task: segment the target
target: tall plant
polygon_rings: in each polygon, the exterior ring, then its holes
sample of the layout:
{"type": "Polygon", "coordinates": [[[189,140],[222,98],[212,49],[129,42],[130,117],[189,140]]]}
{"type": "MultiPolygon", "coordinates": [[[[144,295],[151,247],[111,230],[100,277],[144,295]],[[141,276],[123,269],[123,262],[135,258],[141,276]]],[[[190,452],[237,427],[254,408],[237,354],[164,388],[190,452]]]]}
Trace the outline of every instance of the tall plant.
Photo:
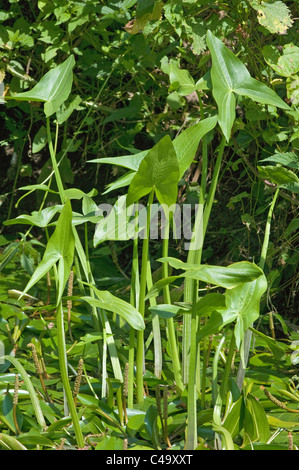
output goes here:
{"type": "MultiPolygon", "coordinates": [[[[173,140],[168,136],[163,137],[152,149],[123,157],[95,159],[91,162],[119,165],[130,170],[121,180],[110,185],[110,189],[129,187],[127,193],[117,207],[126,209],[147,196],[147,200],[140,268],[138,264],[138,241],[134,239],[131,303],[119,299],[107,291],[97,290],[89,264],[87,243],[83,249],[75,224],[98,221],[89,209],[96,210],[91,194],[87,195],[75,189],[65,190],[57,161],[57,123],[54,143],[52,139],[50,117],[57,113],[71,91],[74,60],[72,55],[63,63],[48,72],[31,91],[14,95],[12,99],[44,102],[48,146],[61,204],[51,208],[44,209],[27,220],[31,226],[39,221],[44,229],[56,224],[54,232],[48,240],[44,256],[25,289],[24,294],[52,269],[56,280],[56,294],[58,345],[61,375],[78,445],[83,448],[84,442],[79,420],[69,387],[67,357],[65,344],[62,300],[66,282],[69,276],[74,257],[80,262],[85,278],[81,283],[85,293],[80,298],[90,306],[95,329],[105,331],[105,339],[102,348],[103,381],[102,398],[106,392],[106,348],[108,347],[115,378],[123,382],[122,371],[107,312],[112,312],[121,316],[131,326],[129,351],[130,391],[129,404],[133,407],[133,363],[135,359],[135,332],[137,332],[136,361],[136,402],[141,405],[144,397],[143,384],[145,356],[146,299],[151,299],[152,327],[157,334],[155,346],[159,351],[159,314],[167,312],[167,336],[172,362],[174,379],[178,394],[186,389],[188,399],[186,449],[194,449],[197,445],[197,402],[201,394],[201,405],[205,407],[205,383],[206,365],[201,356],[206,354],[206,337],[222,332],[221,346],[226,338],[230,338],[229,351],[220,388],[213,381],[213,427],[217,435],[222,436],[225,448],[233,448],[231,436],[223,426],[222,407],[229,391],[230,374],[235,348],[239,349],[242,364],[245,368],[247,352],[244,341],[246,332],[258,317],[260,300],[267,286],[262,260],[259,266],[246,261],[237,262],[225,267],[202,264],[202,248],[211,215],[223,157],[230,143],[238,95],[286,110],[290,109],[274,91],[252,77],[243,63],[208,30],[207,43],[212,59],[210,74],[212,95],[217,105],[217,115],[205,118],[202,107],[200,122],[188,128],[173,140]],[[186,263],[168,256],[169,238],[173,217],[171,208],[176,202],[179,181],[190,166],[201,141],[203,155],[199,202],[191,242],[192,247],[186,263]],[[152,285],[149,259],[151,212],[155,197],[166,214],[162,254],[162,279],[152,285]],[[219,123],[220,138],[211,183],[207,192],[208,144],[205,136],[219,123]],[[172,304],[169,287],[171,283],[178,280],[185,281],[184,301],[181,306],[172,304]],[[179,312],[184,314],[182,346],[177,340],[174,316],[179,312]],[[199,281],[223,289],[225,294],[207,292],[205,296],[199,297],[199,281]],[[74,217],[70,200],[82,199],[82,215],[74,217]],[[158,306],[152,301],[163,290],[164,303],[158,306]],[[168,266],[183,272],[169,277],[168,266]],[[52,218],[60,212],[58,221],[53,223],[52,218]],[[203,351],[198,347],[203,341],[203,351]]],[[[100,223],[96,228],[94,238],[95,246],[107,238],[100,223]]],[[[262,255],[265,260],[269,234],[270,212],[262,255]]],[[[50,191],[50,178],[44,184],[30,188],[50,191]]],[[[218,350],[214,356],[213,373],[216,379],[218,350]]],[[[161,371],[161,352],[156,354],[157,370],[161,371]]],[[[201,80],[194,86],[200,97],[201,80]]],[[[185,80],[186,76],[178,73],[175,78],[185,80]]],[[[123,238],[111,233],[110,237],[116,240],[123,238]]],[[[271,207],[273,211],[277,193],[271,207]]],[[[13,222],[25,221],[22,217],[13,222]]]]}

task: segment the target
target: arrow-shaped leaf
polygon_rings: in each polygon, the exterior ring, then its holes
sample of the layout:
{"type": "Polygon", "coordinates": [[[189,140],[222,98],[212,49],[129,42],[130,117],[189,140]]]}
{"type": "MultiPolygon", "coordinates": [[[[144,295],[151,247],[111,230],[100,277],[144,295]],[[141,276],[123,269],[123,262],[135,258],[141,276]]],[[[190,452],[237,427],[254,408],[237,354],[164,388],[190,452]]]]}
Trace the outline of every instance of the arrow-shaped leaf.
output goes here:
{"type": "Polygon", "coordinates": [[[68,97],[71,91],[72,85],[72,70],[75,64],[75,60],[72,54],[68,59],[61,64],[47,72],[41,79],[32,89],[32,90],[17,94],[12,97],[13,99],[21,101],[37,101],[44,102],[44,110],[46,117],[48,117],[55,113],[68,97]]]}
{"type": "Polygon", "coordinates": [[[251,77],[249,72],[244,64],[217,38],[213,35],[211,31],[207,32],[207,44],[210,50],[212,58],[211,78],[212,82],[212,92],[218,107],[219,119],[219,124],[227,141],[229,140],[235,117],[235,113],[236,99],[234,93],[247,97],[255,101],[285,109],[289,109],[286,103],[271,89],[264,84],[251,77]]]}
{"type": "Polygon", "coordinates": [[[54,232],[49,240],[42,260],[36,269],[24,290],[23,294],[27,292],[52,268],[55,263],[58,263],[58,275],[59,283],[57,295],[57,305],[61,299],[65,285],[69,277],[73,260],[75,245],[75,240],[72,228],[72,210],[70,201],[67,200],[62,210],[54,232]]]}
{"type": "Polygon", "coordinates": [[[126,320],[131,326],[133,328],[137,330],[144,330],[145,327],[143,319],[141,315],[136,308],[127,302],[115,296],[108,291],[101,291],[91,285],[95,293],[97,298],[86,296],[80,298],[85,301],[91,305],[117,314],[126,320]]]}
{"type": "Polygon", "coordinates": [[[168,257],[159,259],[163,262],[168,262],[168,264],[176,269],[185,269],[185,273],[175,276],[171,276],[160,280],[155,283],[147,295],[147,298],[158,295],[161,290],[167,285],[174,282],[178,279],[183,278],[190,278],[228,289],[232,289],[245,283],[249,283],[263,276],[263,272],[256,264],[245,261],[234,263],[226,267],[222,266],[204,265],[192,265],[170,257],[168,257]]]}
{"type": "Polygon", "coordinates": [[[170,205],[176,202],[178,186],[178,182],[180,177],[178,160],[176,154],[173,144],[169,136],[165,136],[150,150],[140,164],[138,170],[133,179],[130,185],[127,198],[127,206],[129,206],[151,192],[153,188],[160,203],[170,205]]]}

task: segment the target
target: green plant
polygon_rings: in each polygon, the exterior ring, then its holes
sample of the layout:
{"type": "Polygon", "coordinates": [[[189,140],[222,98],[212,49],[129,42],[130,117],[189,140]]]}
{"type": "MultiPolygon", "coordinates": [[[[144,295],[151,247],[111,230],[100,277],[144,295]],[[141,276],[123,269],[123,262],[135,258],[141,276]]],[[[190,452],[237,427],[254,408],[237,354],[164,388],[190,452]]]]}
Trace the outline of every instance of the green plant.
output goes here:
{"type": "MultiPolygon", "coordinates": [[[[295,207],[298,188],[296,145],[296,64],[290,70],[290,45],[280,57],[260,39],[254,46],[259,63],[249,45],[257,9],[259,23],[272,34],[291,28],[290,10],[281,2],[223,5],[222,22],[209,4],[198,5],[188,2],[112,2],[108,9],[89,0],[83,9],[72,1],[63,6],[38,4],[39,21],[32,7],[33,26],[18,20],[15,27],[28,32],[19,40],[22,47],[36,36],[46,44],[41,58],[49,70],[34,82],[23,70],[17,78],[28,90],[12,86],[5,98],[11,110],[25,110],[31,126],[37,117],[42,118],[33,140],[34,152],[49,152],[51,168],[32,183],[18,188],[27,192],[17,202],[18,207],[35,194],[41,195],[38,211],[11,218],[12,198],[5,227],[30,225],[21,241],[3,242],[8,247],[0,266],[4,277],[23,248],[22,266],[27,270],[25,285],[4,298],[1,337],[5,338],[4,385],[12,380],[7,370],[12,363],[23,378],[33,407],[32,415],[20,401],[11,405],[10,392],[1,401],[1,421],[16,438],[6,433],[0,435],[1,447],[22,449],[33,447],[89,446],[96,449],[164,449],[170,447],[189,450],[205,448],[228,449],[270,445],[279,433],[270,436],[270,429],[281,427],[296,430],[293,419],[282,424],[275,416],[275,406],[294,414],[297,410],[280,402],[282,396],[297,404],[295,380],[284,375],[283,367],[290,368],[290,348],[274,339],[275,329],[271,322],[271,338],[258,328],[270,315],[260,315],[281,272],[270,270],[276,254],[270,236],[275,209],[282,203],[295,207]],[[227,206],[230,210],[242,203],[242,221],[248,232],[248,257],[237,250],[238,236],[227,235],[232,247],[227,258],[209,262],[209,231],[217,219],[217,203],[221,202],[227,174],[235,173],[248,184],[241,194],[238,187],[227,206]],[[103,191],[98,199],[98,190],[67,186],[71,172],[68,153],[81,147],[85,138],[85,156],[100,144],[101,158],[89,158],[87,166],[103,191]],[[170,239],[181,242],[176,223],[176,207],[185,210],[190,199],[197,207],[187,256],[178,242],[174,250],[170,239]],[[49,378],[45,370],[38,372],[40,383],[29,377],[21,363],[30,368],[23,344],[30,345],[32,336],[42,358],[42,349],[55,376],[49,378]],[[87,55],[92,50],[105,61],[89,91],[87,55]],[[162,243],[150,239],[157,211],[162,214],[162,243]],[[35,388],[46,391],[54,409],[41,407],[35,388]],[[80,376],[86,383],[72,392],[71,380],[80,375],[74,368],[84,358],[80,376]],[[136,3],[136,15],[110,44],[114,25],[126,24],[136,3]],[[118,179],[109,181],[104,192],[105,164],[112,164],[118,179]],[[273,73],[280,73],[289,80],[286,89],[277,89],[273,73]],[[30,251],[34,233],[43,233],[46,241],[30,251]],[[137,133],[151,137],[149,145],[135,146],[137,133]],[[64,295],[71,271],[74,275],[75,292],[64,295]],[[110,214],[105,218],[98,201],[112,202],[110,214]],[[95,252],[105,259],[101,272],[92,258],[95,252]],[[166,104],[159,114],[152,112],[160,99],[166,104]],[[119,265],[118,253],[125,254],[129,266],[119,265]],[[43,108],[34,110],[27,103],[43,103],[43,108]],[[107,253],[111,253],[113,265],[111,277],[107,253]],[[253,354],[249,354],[252,335],[256,345],[253,354]],[[270,69],[259,68],[264,58],[270,69]],[[190,94],[199,106],[189,105],[190,94]],[[90,106],[86,115],[79,119],[80,112],[90,106]],[[163,414],[159,389],[163,387],[163,414]],[[103,39],[99,46],[96,40],[98,31],[103,39]],[[28,433],[29,423],[35,427],[36,432],[28,433]],[[55,61],[62,53],[64,57],[56,67],[55,61]],[[112,197],[113,191],[121,194],[117,201],[112,197]],[[70,41],[62,40],[64,28],[70,41]],[[100,98],[113,106],[99,104],[100,98]],[[47,291],[41,286],[47,277],[47,291]],[[133,210],[131,205],[146,202],[133,210]],[[47,301],[37,301],[40,293],[47,301]],[[155,64],[157,75],[149,70],[155,64]],[[232,37],[229,49],[226,37],[232,37]],[[255,226],[256,237],[249,231],[255,226]],[[96,96],[90,104],[89,94],[96,96]],[[237,44],[238,54],[231,51],[237,44]],[[21,361],[14,358],[15,350],[21,361]],[[53,205],[46,204],[53,197],[53,205]]],[[[287,249],[291,250],[297,218],[292,219],[284,231],[287,249]]],[[[295,280],[292,268],[297,260],[286,254],[288,279],[295,280]]],[[[281,316],[271,312],[286,336],[290,333],[281,316]]],[[[216,234],[229,234],[229,220],[223,220],[216,234]]],[[[11,28],[4,39],[8,44],[16,42],[11,28]]],[[[9,16],[17,15],[17,7],[12,5],[9,16]]],[[[14,189],[21,169],[20,156],[14,189]]],[[[21,392],[15,384],[14,396],[21,392]]]]}

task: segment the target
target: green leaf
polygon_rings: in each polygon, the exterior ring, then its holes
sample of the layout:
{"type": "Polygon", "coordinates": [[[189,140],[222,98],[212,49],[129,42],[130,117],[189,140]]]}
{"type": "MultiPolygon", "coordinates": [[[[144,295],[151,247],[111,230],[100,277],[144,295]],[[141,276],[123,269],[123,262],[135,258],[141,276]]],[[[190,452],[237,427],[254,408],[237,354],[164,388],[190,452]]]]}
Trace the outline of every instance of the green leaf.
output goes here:
{"type": "MultiPolygon", "coordinates": [[[[182,177],[191,164],[195,156],[199,143],[203,136],[212,130],[216,126],[218,117],[217,115],[205,119],[194,125],[189,127],[179,134],[180,135],[173,140],[173,146],[176,153],[179,164],[180,178],[182,177]]],[[[151,150],[146,150],[134,155],[127,155],[119,157],[107,157],[90,160],[89,163],[105,163],[120,166],[137,172],[141,163],[150,151],[151,150]]],[[[115,186],[116,182],[112,183],[113,189],[117,189],[122,186],[115,186]]],[[[131,180],[129,177],[127,184],[131,184],[131,180]]]]}
{"type": "Polygon", "coordinates": [[[19,442],[24,445],[27,446],[39,446],[49,447],[54,449],[56,448],[54,442],[53,442],[49,439],[46,437],[39,434],[24,433],[18,437],[19,442]]]}
{"type": "Polygon", "coordinates": [[[4,359],[10,362],[14,365],[18,372],[22,377],[24,384],[26,388],[29,393],[32,405],[38,422],[41,428],[44,430],[47,428],[46,424],[42,410],[40,406],[40,403],[33,386],[29,377],[26,371],[22,365],[19,360],[14,357],[9,355],[5,355],[2,359],[4,359]]]}
{"type": "Polygon", "coordinates": [[[19,442],[19,440],[14,437],[4,433],[1,433],[0,436],[0,443],[5,449],[14,450],[28,450],[24,445],[19,442]]]}
{"type": "Polygon", "coordinates": [[[179,136],[174,139],[173,144],[177,157],[179,165],[180,174],[180,178],[182,178],[185,172],[190,166],[195,156],[199,143],[204,136],[209,132],[214,129],[217,123],[218,116],[216,115],[209,118],[205,119],[183,131],[179,136]]]}
{"type": "Polygon", "coordinates": [[[217,433],[223,436],[223,448],[226,450],[234,450],[234,445],[232,437],[229,431],[222,426],[219,425],[215,423],[213,423],[212,429],[217,433]]]}
{"type": "Polygon", "coordinates": [[[234,88],[234,92],[240,95],[245,96],[251,99],[260,103],[269,105],[287,110],[290,109],[288,105],[271,89],[263,83],[251,77],[249,77],[234,88]]]}
{"type": "Polygon", "coordinates": [[[36,269],[24,290],[23,293],[25,293],[31,289],[43,276],[45,276],[55,263],[58,263],[58,272],[59,284],[57,294],[57,304],[59,303],[62,297],[64,289],[70,273],[73,261],[75,245],[75,240],[72,227],[72,210],[70,201],[67,200],[62,210],[54,232],[49,240],[42,260],[36,269]]]}
{"type": "Polygon", "coordinates": [[[45,126],[41,126],[37,133],[36,134],[33,139],[32,146],[32,153],[37,153],[41,151],[45,146],[47,143],[47,131],[45,126]]]}
{"type": "Polygon", "coordinates": [[[231,289],[245,282],[250,282],[263,275],[263,272],[256,264],[245,261],[234,263],[226,267],[222,266],[204,265],[193,265],[181,262],[175,258],[167,257],[169,258],[161,258],[160,261],[169,263],[169,265],[177,269],[180,265],[180,269],[186,269],[185,277],[194,279],[209,283],[210,284],[226,288],[231,289]]]}
{"type": "Polygon", "coordinates": [[[279,0],[262,1],[256,0],[250,0],[251,6],[259,13],[257,18],[260,24],[266,28],[272,33],[282,34],[286,34],[288,28],[292,26],[293,21],[291,17],[290,11],[287,5],[283,2],[279,0]]]}
{"type": "MultiPolygon", "coordinates": [[[[10,393],[6,393],[3,400],[1,404],[3,416],[11,429],[17,434],[18,433],[16,429],[13,414],[13,399],[10,393]]],[[[21,429],[23,421],[23,417],[18,406],[17,405],[16,412],[16,417],[19,429],[21,429]]]]}
{"type": "Polygon", "coordinates": [[[169,77],[171,85],[176,85],[175,88],[173,87],[179,95],[184,96],[189,94],[196,89],[195,83],[188,70],[182,69],[172,60],[169,67],[169,77]]]}
{"type": "Polygon", "coordinates": [[[153,313],[156,314],[161,318],[172,318],[178,314],[190,311],[189,309],[185,309],[179,306],[170,304],[158,304],[158,305],[150,307],[149,306],[149,310],[153,313]]]}
{"type": "Polygon", "coordinates": [[[91,285],[97,297],[97,298],[85,296],[81,297],[81,300],[85,301],[92,306],[96,307],[115,313],[119,315],[123,318],[129,323],[131,327],[137,330],[144,330],[145,327],[143,319],[141,315],[136,308],[127,302],[122,299],[120,299],[115,296],[108,291],[101,291],[91,285]]]}
{"type": "Polygon", "coordinates": [[[258,441],[262,443],[266,443],[269,438],[270,434],[270,430],[267,416],[263,407],[256,399],[252,394],[248,394],[246,398],[246,406],[245,417],[247,412],[250,416],[250,418],[247,414],[247,421],[245,418],[245,432],[246,436],[245,441],[249,438],[251,442],[254,441],[258,441]]]}
{"type": "Polygon", "coordinates": [[[263,179],[267,179],[274,183],[279,185],[283,185],[291,183],[299,183],[299,179],[294,172],[283,167],[267,165],[268,166],[257,166],[260,175],[263,179]]]}
{"type": "Polygon", "coordinates": [[[155,448],[160,448],[159,445],[159,441],[158,418],[158,414],[156,406],[152,405],[149,405],[151,406],[147,409],[146,414],[144,418],[144,428],[149,438],[153,444],[155,448]]]}
{"type": "Polygon", "coordinates": [[[198,315],[204,317],[216,310],[218,311],[226,308],[226,302],[224,294],[212,293],[206,295],[197,301],[195,308],[198,315]]]}
{"type": "Polygon", "coordinates": [[[146,150],[134,155],[127,155],[119,157],[107,157],[90,160],[87,162],[89,163],[110,164],[123,167],[132,170],[137,171],[141,162],[147,154],[150,151],[146,150]]]}
{"type": "Polygon", "coordinates": [[[135,220],[131,218],[134,216],[134,206],[126,207],[126,195],[125,195],[118,198],[111,211],[108,215],[100,219],[101,213],[98,217],[98,222],[95,230],[93,242],[95,247],[101,243],[108,240],[124,240],[133,239],[138,232],[143,229],[146,224],[146,208],[144,207],[140,209],[138,216],[138,230],[136,227],[135,220]]]}
{"type": "Polygon", "coordinates": [[[127,200],[127,206],[129,206],[151,192],[154,188],[157,198],[161,204],[165,204],[169,206],[175,204],[177,196],[177,187],[180,175],[178,161],[173,144],[169,136],[165,136],[150,150],[140,164],[137,172],[133,178],[128,191],[127,200]]]}
{"type": "Polygon", "coordinates": [[[259,165],[265,162],[269,162],[276,163],[295,169],[299,169],[299,155],[298,155],[294,152],[281,152],[275,151],[274,155],[271,156],[259,161],[259,165]]]}
{"type": "Polygon", "coordinates": [[[145,414],[143,413],[139,413],[129,417],[128,421],[126,425],[126,430],[128,434],[132,437],[134,437],[138,431],[143,425],[144,424],[144,420],[145,414]]]}
{"type": "Polygon", "coordinates": [[[213,311],[206,325],[199,330],[197,334],[197,340],[198,342],[204,338],[217,333],[225,326],[235,321],[237,317],[237,313],[227,310],[223,310],[225,311],[219,310],[221,311],[213,311]]]}
{"type": "Polygon", "coordinates": [[[245,406],[243,397],[240,397],[232,406],[229,411],[229,412],[226,416],[223,423],[223,427],[228,430],[231,435],[233,439],[240,433],[243,427],[244,411],[244,406],[245,406]]]}
{"type": "Polygon", "coordinates": [[[68,59],[61,64],[47,72],[38,83],[34,86],[32,90],[16,94],[12,98],[19,101],[37,101],[44,102],[44,110],[46,117],[48,117],[55,113],[66,100],[71,92],[72,84],[72,70],[75,64],[75,60],[72,54],[68,59]]]}
{"type": "Polygon", "coordinates": [[[244,64],[217,38],[213,35],[211,31],[207,32],[207,44],[210,50],[212,58],[211,78],[212,82],[212,92],[218,107],[219,119],[218,117],[219,124],[227,141],[229,141],[232,127],[235,119],[235,115],[236,99],[234,93],[248,97],[258,102],[275,106],[285,109],[289,109],[285,102],[278,97],[275,92],[262,83],[252,78],[244,64]]]}
{"type": "Polygon", "coordinates": [[[165,257],[158,260],[167,263],[176,269],[185,269],[186,271],[182,274],[161,279],[155,283],[146,296],[147,299],[158,295],[161,290],[166,286],[182,278],[189,278],[205,282],[209,284],[215,285],[229,289],[232,289],[244,283],[253,281],[263,275],[263,272],[256,264],[245,261],[234,263],[226,267],[209,265],[194,265],[183,262],[175,258],[165,257]]]}
{"type": "Polygon", "coordinates": [[[56,205],[54,206],[50,206],[40,211],[35,211],[30,215],[21,215],[13,219],[8,220],[4,222],[4,225],[8,225],[21,224],[30,225],[40,227],[47,227],[52,219],[58,211],[62,209],[62,205],[56,205]]]}
{"type": "MultiPolygon", "coordinates": [[[[259,316],[260,308],[260,300],[267,288],[267,281],[265,276],[263,273],[260,277],[250,282],[245,283],[232,289],[226,291],[225,295],[227,308],[228,311],[233,312],[237,315],[237,319],[234,332],[238,349],[241,344],[245,332],[259,316]]],[[[241,350],[241,357],[243,353],[241,350]]]]}
{"type": "Polygon", "coordinates": [[[286,352],[282,344],[272,338],[257,330],[252,327],[250,327],[250,329],[253,333],[254,334],[260,337],[269,348],[271,351],[276,360],[281,360],[285,356],[286,352]]]}
{"type": "Polygon", "coordinates": [[[291,43],[290,43],[283,46],[282,55],[276,46],[270,45],[264,46],[262,51],[265,60],[270,67],[275,70],[277,74],[281,76],[288,77],[299,72],[299,47],[291,43]]]}

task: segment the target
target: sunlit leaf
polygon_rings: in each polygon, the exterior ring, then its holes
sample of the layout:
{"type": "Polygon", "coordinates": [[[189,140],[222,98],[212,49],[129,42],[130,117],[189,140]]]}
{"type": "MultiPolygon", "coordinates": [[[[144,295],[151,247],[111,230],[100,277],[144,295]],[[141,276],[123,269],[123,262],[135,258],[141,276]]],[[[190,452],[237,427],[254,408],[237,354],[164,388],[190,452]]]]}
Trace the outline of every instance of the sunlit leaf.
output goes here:
{"type": "Polygon", "coordinates": [[[52,69],[44,75],[41,79],[32,89],[32,90],[16,94],[12,98],[19,101],[37,101],[44,102],[44,110],[46,117],[48,117],[55,113],[68,97],[71,91],[73,78],[72,75],[72,70],[75,64],[75,60],[73,55],[72,55],[61,64],[52,69]]]}
{"type": "Polygon", "coordinates": [[[287,34],[287,29],[291,27],[293,22],[288,6],[283,2],[279,0],[266,1],[254,0],[250,0],[251,5],[258,13],[257,18],[260,24],[266,28],[272,33],[283,34],[287,34]]]}
{"type": "Polygon", "coordinates": [[[44,254],[42,260],[37,267],[23,292],[25,293],[31,289],[40,279],[46,275],[55,263],[58,263],[58,268],[59,286],[57,294],[57,304],[58,304],[63,294],[64,289],[70,273],[73,260],[75,245],[75,241],[72,226],[72,208],[69,200],[67,200],[62,210],[54,232],[49,240],[44,254]]]}
{"type": "Polygon", "coordinates": [[[279,107],[285,109],[290,109],[273,90],[269,88],[264,84],[251,77],[246,67],[223,43],[223,42],[214,36],[210,30],[207,34],[207,43],[211,53],[212,59],[211,77],[212,83],[212,92],[218,107],[219,120],[219,124],[227,141],[229,141],[232,127],[235,119],[235,112],[236,102],[235,93],[244,96],[261,103],[279,107]]]}
{"type": "Polygon", "coordinates": [[[165,136],[150,150],[140,164],[137,172],[133,178],[128,191],[127,200],[127,206],[129,206],[151,192],[153,188],[159,201],[159,203],[169,205],[176,203],[179,177],[179,168],[178,161],[174,147],[169,136],[165,136]]]}

